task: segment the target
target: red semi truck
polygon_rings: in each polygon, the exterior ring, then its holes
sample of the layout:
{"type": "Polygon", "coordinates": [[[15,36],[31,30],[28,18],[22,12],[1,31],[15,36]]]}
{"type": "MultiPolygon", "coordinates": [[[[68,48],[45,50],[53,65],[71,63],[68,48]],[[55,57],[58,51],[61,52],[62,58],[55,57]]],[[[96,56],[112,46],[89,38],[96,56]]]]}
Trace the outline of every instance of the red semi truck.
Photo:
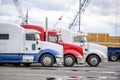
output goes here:
{"type": "MultiPolygon", "coordinates": [[[[56,43],[62,45],[64,49],[64,64],[63,62],[64,66],[68,67],[72,67],[75,63],[78,64],[83,64],[85,62],[84,57],[84,55],[83,50],[81,46],[74,45],[69,43],[65,43],[60,40],[60,38],[59,34],[55,31],[48,31],[48,36],[47,40],[50,42],[56,43]]],[[[34,25],[22,24],[24,25],[20,25],[26,29],[31,29],[39,31],[41,34],[40,35],[41,41],[45,41],[46,40],[46,36],[45,33],[46,33],[43,27],[34,25]]]]}

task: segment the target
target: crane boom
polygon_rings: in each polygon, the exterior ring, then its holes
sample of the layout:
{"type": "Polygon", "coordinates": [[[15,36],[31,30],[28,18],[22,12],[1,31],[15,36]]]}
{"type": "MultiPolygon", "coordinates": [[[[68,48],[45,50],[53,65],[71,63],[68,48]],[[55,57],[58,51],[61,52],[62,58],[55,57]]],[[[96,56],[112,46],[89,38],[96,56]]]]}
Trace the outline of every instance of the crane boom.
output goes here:
{"type": "Polygon", "coordinates": [[[78,18],[78,16],[82,14],[88,6],[90,2],[90,0],[84,0],[81,5],[80,8],[80,9],[75,16],[71,24],[69,24],[68,28],[71,29],[73,29],[71,28],[75,26],[74,25],[76,22],[78,18]]]}
{"type": "Polygon", "coordinates": [[[18,1],[19,0],[13,0],[16,7],[20,16],[22,19],[22,24],[27,24],[28,22],[28,20],[26,16],[24,15],[20,5],[18,1]]]}

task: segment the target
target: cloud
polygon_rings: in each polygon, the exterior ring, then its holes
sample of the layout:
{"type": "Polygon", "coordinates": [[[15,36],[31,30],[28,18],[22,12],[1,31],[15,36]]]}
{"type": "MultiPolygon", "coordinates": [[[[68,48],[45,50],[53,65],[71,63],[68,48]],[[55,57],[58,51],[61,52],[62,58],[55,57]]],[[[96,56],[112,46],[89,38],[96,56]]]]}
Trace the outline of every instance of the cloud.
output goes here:
{"type": "Polygon", "coordinates": [[[104,16],[96,14],[89,15],[87,14],[82,17],[83,18],[85,19],[82,19],[82,23],[81,27],[83,27],[81,29],[86,32],[100,33],[111,33],[109,32],[114,33],[114,31],[113,27],[110,26],[114,26],[115,22],[115,20],[113,16],[114,15],[108,16],[104,16]]]}
{"type": "Polygon", "coordinates": [[[44,10],[57,10],[55,11],[59,10],[63,10],[67,8],[65,7],[69,7],[67,6],[73,2],[73,0],[61,0],[63,1],[59,0],[50,1],[48,0],[24,0],[26,1],[22,0],[21,0],[21,4],[23,4],[25,8],[28,8],[29,9],[33,7],[33,5],[36,9],[37,8],[44,10]]]}
{"type": "Polygon", "coordinates": [[[111,14],[115,13],[115,0],[113,3],[113,0],[112,1],[108,0],[102,1],[104,0],[100,1],[102,0],[94,0],[96,1],[92,1],[89,7],[90,7],[89,10],[90,13],[94,13],[104,15],[102,16],[111,14]]]}
{"type": "Polygon", "coordinates": [[[4,15],[13,16],[18,15],[18,13],[15,7],[11,5],[2,5],[0,8],[0,14],[4,15]]]}
{"type": "Polygon", "coordinates": [[[120,24],[119,26],[120,20],[120,10],[118,10],[120,7],[118,4],[120,4],[120,1],[118,0],[117,1],[111,0],[104,0],[106,1],[101,0],[103,1],[97,0],[93,1],[92,1],[90,5],[87,9],[85,13],[82,15],[81,28],[84,32],[88,32],[101,33],[109,33],[111,35],[120,35],[120,24]],[[116,4],[117,2],[117,6],[116,4]],[[116,26],[117,24],[117,28],[116,26]]]}
{"type": "MultiPolygon", "coordinates": [[[[19,0],[21,6],[24,13],[25,15],[28,8],[29,16],[29,24],[33,24],[45,26],[45,20],[46,16],[48,19],[48,23],[49,27],[53,27],[60,17],[63,16],[62,20],[60,21],[59,22],[57,26],[56,24],[56,27],[60,27],[67,28],[68,26],[72,21],[74,17],[78,10],[78,0],[55,0],[51,1],[47,0],[19,0]]],[[[84,14],[81,15],[81,29],[82,31],[87,33],[89,32],[104,33],[108,33],[114,35],[116,35],[116,27],[117,29],[117,35],[120,35],[119,29],[120,29],[120,10],[119,11],[120,6],[120,2],[119,0],[113,1],[115,0],[92,0],[90,4],[86,10],[85,10],[84,14]]],[[[14,0],[2,0],[4,4],[1,6],[0,4],[0,20],[3,21],[9,21],[17,23],[21,23],[17,20],[21,19],[19,17],[19,12],[18,14],[17,10],[12,1],[14,0]]],[[[76,25],[76,30],[78,27],[78,25],[76,25]]]]}
{"type": "Polygon", "coordinates": [[[13,0],[8,0],[10,1],[6,0],[0,0],[1,4],[4,5],[8,5],[13,4],[13,0]]]}
{"type": "Polygon", "coordinates": [[[21,19],[20,18],[16,18],[16,16],[8,16],[2,15],[4,16],[0,16],[0,22],[6,22],[19,24],[18,23],[20,24],[21,23],[21,19]]]}

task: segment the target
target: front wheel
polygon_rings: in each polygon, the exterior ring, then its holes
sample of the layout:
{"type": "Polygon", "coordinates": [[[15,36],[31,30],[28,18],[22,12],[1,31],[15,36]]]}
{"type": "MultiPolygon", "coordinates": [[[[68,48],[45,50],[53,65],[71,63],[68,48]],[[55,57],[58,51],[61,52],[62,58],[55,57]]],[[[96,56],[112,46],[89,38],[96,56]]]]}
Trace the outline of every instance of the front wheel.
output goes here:
{"type": "Polygon", "coordinates": [[[97,67],[99,65],[100,61],[99,57],[96,55],[92,55],[88,57],[87,61],[88,65],[90,65],[92,67],[97,67]]]}
{"type": "Polygon", "coordinates": [[[72,67],[75,63],[75,58],[71,55],[66,55],[64,58],[64,66],[67,67],[72,67]]]}
{"type": "Polygon", "coordinates": [[[55,61],[52,55],[48,54],[46,54],[42,56],[40,60],[42,66],[45,67],[49,67],[53,66],[53,65],[55,61]]]}

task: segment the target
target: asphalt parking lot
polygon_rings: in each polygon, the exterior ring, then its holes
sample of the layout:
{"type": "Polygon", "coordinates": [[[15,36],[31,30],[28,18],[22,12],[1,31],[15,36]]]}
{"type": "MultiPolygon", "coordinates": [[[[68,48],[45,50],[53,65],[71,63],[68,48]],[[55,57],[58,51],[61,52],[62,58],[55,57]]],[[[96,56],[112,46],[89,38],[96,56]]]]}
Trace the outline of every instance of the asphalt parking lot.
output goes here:
{"type": "Polygon", "coordinates": [[[33,64],[29,67],[26,67],[22,65],[20,66],[15,66],[10,64],[6,64],[2,66],[0,66],[0,80],[120,80],[120,61],[116,61],[118,62],[112,62],[102,63],[97,67],[89,67],[86,63],[83,65],[76,65],[73,67],[63,67],[62,65],[59,67],[56,66],[56,65],[53,67],[42,67],[38,64],[33,64]]]}

